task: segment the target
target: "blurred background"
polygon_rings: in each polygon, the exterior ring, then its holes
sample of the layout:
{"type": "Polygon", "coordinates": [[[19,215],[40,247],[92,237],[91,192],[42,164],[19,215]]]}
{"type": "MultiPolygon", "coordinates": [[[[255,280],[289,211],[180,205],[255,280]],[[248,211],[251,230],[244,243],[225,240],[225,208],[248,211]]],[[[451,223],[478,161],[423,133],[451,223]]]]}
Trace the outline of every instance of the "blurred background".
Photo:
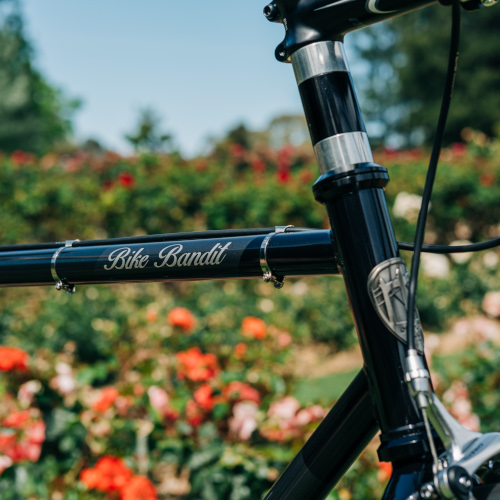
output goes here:
{"type": "MultiPolygon", "coordinates": [[[[242,500],[262,496],[363,364],[341,278],[289,279],[281,292],[258,280],[218,282],[106,286],[82,286],[74,296],[58,293],[52,288],[0,289],[0,496],[4,499],[165,499],[242,500]]],[[[283,27],[265,21],[261,5],[249,2],[236,8],[228,1],[169,4],[155,0],[140,8],[133,2],[73,4],[60,0],[0,0],[0,244],[87,239],[199,230],[287,225],[328,228],[323,208],[314,202],[311,190],[317,171],[291,68],[274,60],[274,49],[283,37],[283,27]]],[[[449,8],[434,6],[346,37],[346,48],[377,162],[388,167],[391,180],[386,192],[398,240],[409,241],[413,238],[433,133],[439,109],[447,56],[449,8]]],[[[426,235],[428,243],[476,242],[500,236],[500,59],[497,54],[500,7],[464,13],[459,72],[426,235]]],[[[499,405],[500,278],[498,250],[469,255],[424,255],[418,301],[436,389],[457,419],[472,429],[500,430],[495,412],[499,405]]],[[[391,469],[376,459],[377,438],[332,495],[331,499],[372,498],[381,494],[391,469]]]]}

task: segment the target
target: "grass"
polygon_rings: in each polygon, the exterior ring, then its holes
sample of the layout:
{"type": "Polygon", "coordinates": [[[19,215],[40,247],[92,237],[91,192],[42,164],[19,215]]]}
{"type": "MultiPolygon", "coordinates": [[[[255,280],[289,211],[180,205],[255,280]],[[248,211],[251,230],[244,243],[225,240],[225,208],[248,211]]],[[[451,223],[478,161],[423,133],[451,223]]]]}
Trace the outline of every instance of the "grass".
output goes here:
{"type": "Polygon", "coordinates": [[[295,398],[303,405],[317,404],[321,404],[325,406],[329,406],[341,396],[344,391],[360,370],[351,370],[353,371],[334,373],[312,379],[305,379],[298,381],[295,387],[294,394],[295,398]]]}

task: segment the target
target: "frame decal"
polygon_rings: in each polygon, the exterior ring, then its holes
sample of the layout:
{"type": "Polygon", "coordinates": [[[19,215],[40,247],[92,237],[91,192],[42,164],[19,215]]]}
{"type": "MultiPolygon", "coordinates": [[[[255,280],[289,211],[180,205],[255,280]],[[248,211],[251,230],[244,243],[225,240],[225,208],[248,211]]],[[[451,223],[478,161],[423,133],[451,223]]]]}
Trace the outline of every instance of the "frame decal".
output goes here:
{"type": "Polygon", "coordinates": [[[156,255],[146,254],[142,254],[144,247],[137,250],[132,250],[131,247],[121,247],[114,250],[107,256],[107,260],[111,263],[103,266],[105,271],[127,269],[143,269],[152,261],[156,260],[153,264],[155,268],[170,267],[186,267],[210,265],[210,266],[219,265],[226,257],[225,253],[232,242],[228,242],[223,247],[220,243],[216,243],[210,250],[204,252],[198,251],[183,251],[184,245],[180,243],[175,243],[164,247],[156,255]]]}

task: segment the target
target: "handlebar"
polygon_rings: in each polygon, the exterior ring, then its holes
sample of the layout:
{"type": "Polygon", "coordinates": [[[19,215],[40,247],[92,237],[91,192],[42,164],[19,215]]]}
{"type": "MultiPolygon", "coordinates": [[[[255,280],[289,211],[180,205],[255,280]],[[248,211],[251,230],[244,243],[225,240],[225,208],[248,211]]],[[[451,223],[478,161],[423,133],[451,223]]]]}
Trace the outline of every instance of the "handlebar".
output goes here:
{"type": "MultiPolygon", "coordinates": [[[[275,54],[279,62],[289,62],[291,54],[303,46],[320,41],[341,41],[348,32],[437,3],[438,0],[293,0],[275,0],[264,8],[264,14],[269,21],[283,24],[286,31],[285,39],[277,46],[275,54]]],[[[460,5],[467,10],[474,10],[496,4],[498,0],[466,0],[460,5]]],[[[449,0],[439,0],[442,4],[447,5],[449,0]]]]}

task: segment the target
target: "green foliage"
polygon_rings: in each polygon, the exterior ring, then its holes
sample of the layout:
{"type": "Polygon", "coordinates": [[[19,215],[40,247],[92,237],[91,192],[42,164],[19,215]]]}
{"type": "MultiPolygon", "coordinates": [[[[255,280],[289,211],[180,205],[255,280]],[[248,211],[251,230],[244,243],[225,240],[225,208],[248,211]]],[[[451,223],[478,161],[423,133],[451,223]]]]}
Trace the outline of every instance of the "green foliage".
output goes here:
{"type": "Polygon", "coordinates": [[[154,111],[150,109],[145,109],[140,112],[138,123],[136,127],[136,131],[132,134],[124,136],[132,145],[136,151],[144,153],[161,153],[167,152],[170,148],[172,140],[172,135],[160,132],[159,127],[161,121],[154,111]]]}
{"type": "Polygon", "coordinates": [[[265,129],[259,130],[250,130],[243,122],[230,129],[222,139],[217,140],[213,139],[213,150],[222,154],[232,145],[238,145],[249,150],[257,150],[264,148],[280,149],[288,145],[301,146],[306,150],[310,150],[309,134],[307,124],[303,114],[285,114],[273,117],[265,129]]]}
{"type": "MultiPolygon", "coordinates": [[[[338,380],[325,376],[315,382],[316,391],[307,391],[308,381],[298,381],[295,369],[304,346],[321,342],[333,352],[352,346],[356,338],[342,281],[339,277],[290,278],[280,292],[259,280],[80,287],[74,296],[54,292],[53,288],[1,289],[0,344],[21,347],[32,355],[29,373],[5,373],[0,379],[0,407],[7,394],[16,394],[23,382],[39,382],[31,404],[40,410],[47,428],[39,463],[26,462],[7,468],[0,477],[0,494],[42,498],[61,491],[65,498],[95,499],[103,496],[78,481],[82,469],[93,466],[104,453],[122,456],[133,470],[148,475],[160,491],[166,491],[168,481],[182,486],[179,493],[165,493],[163,497],[193,499],[255,499],[266,491],[314,426],[314,421],[285,435],[270,415],[271,406],[294,393],[304,406],[318,402],[329,407],[351,374],[338,380]],[[177,353],[196,348],[215,355],[220,371],[209,381],[214,405],[197,416],[189,415],[188,404],[203,384],[180,375],[177,353]],[[260,402],[256,415],[257,428],[246,439],[231,429],[236,401],[224,393],[233,382],[249,385],[258,392],[260,402]],[[259,317],[267,325],[265,338],[248,337],[241,328],[246,317],[259,317]],[[168,315],[176,307],[187,308],[195,316],[194,327],[174,326],[168,315]],[[92,397],[111,387],[120,395],[104,412],[94,408],[92,397]],[[147,392],[158,386],[169,394],[167,414],[152,406],[147,392]]],[[[218,150],[210,157],[187,161],[176,154],[164,155],[145,154],[127,159],[111,153],[34,156],[19,152],[0,159],[0,240],[4,244],[79,238],[87,239],[197,230],[285,225],[327,227],[323,208],[314,202],[310,188],[317,169],[309,152],[298,148],[248,150],[236,144],[218,150]]],[[[477,241],[493,236],[499,225],[499,142],[484,142],[482,136],[471,131],[468,147],[445,149],[433,199],[427,235],[431,242],[443,243],[466,238],[477,241]]],[[[479,254],[462,263],[442,256],[437,273],[423,264],[419,292],[419,307],[426,330],[440,331],[465,314],[479,314],[485,292],[498,289],[499,271],[479,254]]],[[[421,195],[427,161],[422,151],[379,151],[375,159],[388,167],[392,180],[386,192],[398,239],[412,241],[416,216],[402,194],[421,195]]],[[[375,450],[370,448],[330,498],[367,498],[384,489],[379,477],[388,478],[377,466],[375,450]]],[[[493,387],[498,359],[470,360],[471,385],[493,387]]],[[[482,425],[496,425],[490,416],[497,405],[496,396],[477,403],[482,425]]]]}
{"type": "Polygon", "coordinates": [[[479,418],[482,432],[500,432],[500,424],[498,420],[497,410],[500,403],[499,379],[500,375],[499,368],[500,355],[497,346],[489,341],[482,341],[463,352],[456,355],[452,358],[445,356],[436,358],[433,368],[439,376],[439,386],[445,390],[457,383],[463,383],[467,388],[472,410],[479,418]]]}
{"type": "MultiPolygon", "coordinates": [[[[440,108],[446,72],[449,47],[451,9],[438,4],[378,25],[356,36],[355,40],[361,55],[370,65],[368,79],[362,86],[366,101],[367,118],[381,125],[375,134],[382,138],[395,135],[406,144],[419,144],[423,139],[429,144],[432,140],[440,108]]],[[[500,21],[500,9],[493,7],[474,12],[462,11],[462,26],[458,70],[450,113],[445,133],[445,143],[463,141],[462,130],[466,127],[473,127],[493,137],[497,134],[500,121],[500,96],[497,90],[500,86],[500,62],[496,48],[499,41],[498,25],[500,21]]]]}
{"type": "Polygon", "coordinates": [[[2,0],[0,4],[0,71],[0,94],[2,98],[0,102],[0,150],[10,152],[20,149],[37,153],[43,153],[68,139],[71,129],[70,117],[79,104],[77,100],[68,101],[60,91],[50,85],[33,65],[33,50],[25,35],[22,18],[16,1],[2,0]]]}

